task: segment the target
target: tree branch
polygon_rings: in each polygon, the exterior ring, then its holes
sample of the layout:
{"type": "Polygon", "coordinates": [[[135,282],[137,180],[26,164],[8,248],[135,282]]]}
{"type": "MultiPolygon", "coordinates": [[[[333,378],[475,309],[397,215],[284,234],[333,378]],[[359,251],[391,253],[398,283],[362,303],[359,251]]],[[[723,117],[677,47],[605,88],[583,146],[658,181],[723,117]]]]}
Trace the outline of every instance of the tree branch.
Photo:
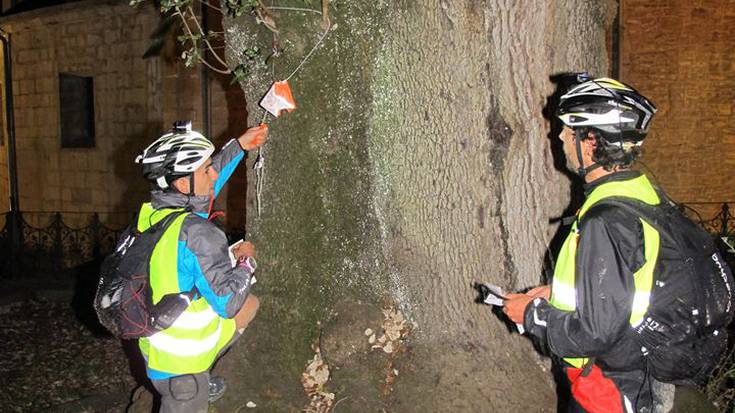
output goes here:
{"type": "Polygon", "coordinates": [[[205,5],[209,7],[222,13],[222,9],[212,4],[205,0],[198,0],[200,3],[205,5]]]}
{"type": "Polygon", "coordinates": [[[227,64],[212,47],[208,39],[207,38],[207,34],[203,32],[203,30],[196,17],[190,5],[187,8],[189,12],[194,20],[199,31],[202,35],[202,38],[210,51],[219,62],[223,66],[229,68],[227,64]]]}
{"type": "Polygon", "coordinates": [[[232,73],[232,70],[228,68],[223,70],[224,69],[220,69],[213,66],[203,58],[200,58],[200,62],[206,66],[210,69],[218,73],[223,74],[228,74],[228,75],[232,73]]]}
{"type": "Polygon", "coordinates": [[[270,9],[268,10],[280,10],[293,11],[310,12],[322,15],[322,12],[318,10],[306,8],[288,7],[272,6],[268,8],[270,9]]]}
{"type": "MultiPolygon", "coordinates": [[[[180,18],[193,46],[197,47],[196,46],[195,41],[195,37],[188,23],[186,18],[177,5],[176,7],[176,13],[180,18]]],[[[225,74],[230,74],[231,72],[230,68],[225,64],[222,65],[227,69],[216,68],[208,62],[203,57],[199,57],[199,61],[206,66],[212,70],[218,73],[225,74]]],[[[221,61],[217,55],[216,52],[213,52],[218,58],[221,61]]],[[[205,36],[202,34],[203,38],[205,36]]]]}

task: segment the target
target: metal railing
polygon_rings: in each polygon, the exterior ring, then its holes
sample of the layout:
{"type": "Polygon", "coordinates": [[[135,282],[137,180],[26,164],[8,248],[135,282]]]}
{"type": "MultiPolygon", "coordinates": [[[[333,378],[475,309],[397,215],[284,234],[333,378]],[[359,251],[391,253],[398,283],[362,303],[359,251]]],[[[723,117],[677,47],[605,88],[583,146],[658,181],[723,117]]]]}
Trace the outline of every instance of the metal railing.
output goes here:
{"type": "MultiPolygon", "coordinates": [[[[85,264],[99,261],[113,250],[124,225],[113,226],[102,222],[98,213],[69,213],[27,212],[17,213],[9,212],[1,215],[6,219],[0,231],[0,278],[15,278],[31,276],[65,277],[71,271],[85,264]],[[76,226],[68,225],[64,218],[65,214],[68,218],[75,217],[74,221],[84,223],[76,226]],[[45,225],[39,223],[46,221],[45,225]]],[[[735,218],[730,211],[730,203],[722,203],[718,213],[711,218],[705,219],[699,211],[691,206],[697,204],[680,204],[684,213],[713,235],[730,240],[735,240],[735,218]]],[[[134,216],[132,212],[119,214],[126,215],[120,222],[128,222],[134,216]]],[[[229,238],[239,238],[240,234],[227,233],[229,238]]]]}
{"type": "Polygon", "coordinates": [[[702,205],[706,203],[698,204],[694,203],[688,204],[680,204],[684,213],[710,233],[714,235],[723,236],[733,235],[735,231],[735,217],[731,213],[729,203],[726,202],[721,204],[719,212],[713,217],[709,219],[704,219],[699,211],[691,205],[702,205]]]}
{"type": "Polygon", "coordinates": [[[16,278],[26,276],[46,275],[53,277],[61,276],[69,270],[87,263],[95,261],[112,251],[123,228],[112,228],[102,223],[98,213],[88,213],[85,222],[81,227],[70,226],[64,219],[64,215],[58,212],[54,213],[28,212],[22,213],[9,212],[4,214],[5,222],[0,233],[0,278],[16,278]],[[32,224],[28,221],[42,222],[45,215],[47,224],[32,224]]]}

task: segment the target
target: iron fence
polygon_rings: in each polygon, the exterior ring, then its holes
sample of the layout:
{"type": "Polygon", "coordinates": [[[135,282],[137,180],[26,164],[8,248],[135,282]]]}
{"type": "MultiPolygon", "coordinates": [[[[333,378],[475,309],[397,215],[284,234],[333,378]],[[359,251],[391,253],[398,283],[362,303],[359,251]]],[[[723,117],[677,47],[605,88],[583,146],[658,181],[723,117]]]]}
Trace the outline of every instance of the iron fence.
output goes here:
{"type": "Polygon", "coordinates": [[[704,219],[699,211],[692,206],[695,205],[704,205],[708,203],[695,204],[697,203],[692,203],[690,204],[680,204],[681,207],[686,215],[696,222],[711,234],[726,237],[735,235],[735,218],[730,211],[729,203],[722,203],[718,213],[713,217],[709,219],[704,219]]]}
{"type": "MultiPolygon", "coordinates": [[[[16,213],[10,212],[2,214],[6,221],[0,231],[0,278],[14,278],[44,275],[52,277],[64,277],[69,272],[86,264],[96,262],[113,250],[124,225],[113,226],[102,222],[98,213],[89,213],[82,220],[79,213],[73,214],[81,225],[74,226],[67,224],[63,216],[71,214],[31,212],[16,213]],[[44,215],[47,225],[39,224],[44,221],[44,215]]],[[[735,218],[730,211],[729,203],[723,203],[715,217],[704,219],[701,213],[690,204],[681,204],[682,210],[692,219],[708,231],[725,242],[731,254],[735,254],[735,218]]],[[[228,232],[228,239],[238,239],[243,234],[228,232]]],[[[134,213],[122,213],[128,216],[121,222],[128,222],[134,213]]]]}
{"type": "MultiPolygon", "coordinates": [[[[5,222],[0,233],[0,276],[4,278],[15,278],[32,275],[61,276],[66,272],[87,263],[97,261],[113,249],[123,228],[114,228],[102,223],[98,213],[87,214],[80,227],[71,226],[65,221],[63,213],[23,212],[10,212],[3,214],[5,222]],[[47,224],[41,224],[45,215],[47,224]]],[[[80,214],[74,214],[79,222],[80,214]]]]}

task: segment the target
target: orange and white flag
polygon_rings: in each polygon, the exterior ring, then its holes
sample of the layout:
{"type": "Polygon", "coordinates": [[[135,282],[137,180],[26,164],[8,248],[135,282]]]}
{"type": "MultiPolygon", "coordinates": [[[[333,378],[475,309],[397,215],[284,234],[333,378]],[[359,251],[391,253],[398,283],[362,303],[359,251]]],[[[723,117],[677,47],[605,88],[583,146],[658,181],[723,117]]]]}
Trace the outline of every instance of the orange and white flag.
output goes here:
{"type": "Polygon", "coordinates": [[[274,82],[271,87],[259,103],[261,107],[270,113],[275,117],[279,117],[282,111],[292,112],[296,107],[296,105],[291,90],[287,80],[274,82]]]}

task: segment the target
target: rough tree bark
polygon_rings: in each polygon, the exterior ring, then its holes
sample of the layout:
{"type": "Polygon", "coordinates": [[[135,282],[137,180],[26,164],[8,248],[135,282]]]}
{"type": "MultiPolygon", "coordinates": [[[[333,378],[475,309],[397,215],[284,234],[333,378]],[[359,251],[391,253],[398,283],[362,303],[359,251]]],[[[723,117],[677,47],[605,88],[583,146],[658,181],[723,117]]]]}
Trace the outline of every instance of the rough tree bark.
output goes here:
{"type": "MultiPolygon", "coordinates": [[[[259,281],[254,290],[263,299],[260,314],[241,341],[217,368],[230,379],[230,390],[218,407],[223,411],[234,410],[252,399],[265,411],[298,411],[307,403],[298,380],[316,341],[333,369],[328,388],[337,394],[339,412],[394,411],[555,411],[554,385],[544,362],[527,339],[511,332],[488,308],[473,303],[472,280],[490,281],[515,290],[540,283],[544,251],[555,229],[548,221],[560,215],[568,201],[569,181],[553,167],[548,123],[541,113],[554,88],[548,77],[562,71],[585,70],[604,75],[607,68],[604,35],[613,10],[609,1],[562,0],[551,2],[452,0],[375,1],[355,0],[335,3],[330,14],[332,29],[319,49],[291,81],[299,109],[271,122],[271,140],[264,149],[266,161],[259,216],[253,199],[248,211],[249,232],[259,249],[259,281]],[[379,330],[384,305],[398,307],[416,324],[400,352],[390,355],[370,348],[363,330],[379,330]],[[399,371],[391,386],[385,386],[386,371],[399,371]]],[[[251,125],[259,122],[263,113],[256,104],[270,84],[272,70],[278,80],[287,76],[316,41],[322,29],[316,15],[282,11],[276,15],[283,54],[271,66],[258,63],[242,86],[248,100],[251,125]]],[[[273,35],[247,18],[224,19],[228,60],[239,63],[244,48],[256,44],[268,51],[273,35]]],[[[250,173],[250,192],[254,191],[254,173],[250,173]]]]}

